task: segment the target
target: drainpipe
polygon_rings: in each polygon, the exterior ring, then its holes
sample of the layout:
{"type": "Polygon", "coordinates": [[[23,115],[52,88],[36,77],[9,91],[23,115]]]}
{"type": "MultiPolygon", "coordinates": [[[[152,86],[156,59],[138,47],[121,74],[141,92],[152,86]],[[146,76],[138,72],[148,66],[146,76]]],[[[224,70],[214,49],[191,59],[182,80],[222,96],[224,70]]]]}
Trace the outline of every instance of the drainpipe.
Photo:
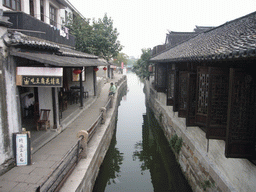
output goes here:
{"type": "MultiPolygon", "coordinates": [[[[83,73],[82,71],[79,75],[80,85],[80,107],[83,108],[83,95],[84,89],[83,91],[82,77],[82,73],[83,73]]],[[[84,68],[81,68],[81,72],[83,69],[84,68]]]]}
{"type": "Polygon", "coordinates": [[[97,87],[96,82],[97,84],[96,75],[96,71],[94,69],[98,67],[93,67],[93,80],[94,92],[94,96],[98,95],[97,94],[97,93],[96,89],[97,87]]]}

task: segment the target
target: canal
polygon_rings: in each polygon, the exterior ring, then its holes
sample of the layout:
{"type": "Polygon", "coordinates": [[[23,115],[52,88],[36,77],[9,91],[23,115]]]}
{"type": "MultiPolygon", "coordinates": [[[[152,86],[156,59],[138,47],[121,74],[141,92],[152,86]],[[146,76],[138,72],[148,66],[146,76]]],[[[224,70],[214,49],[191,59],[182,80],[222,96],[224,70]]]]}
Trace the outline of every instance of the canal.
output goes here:
{"type": "Polygon", "coordinates": [[[93,192],[121,192],[165,192],[170,191],[174,192],[179,191],[192,191],[185,178],[182,174],[181,170],[175,159],[175,157],[170,148],[168,142],[150,109],[145,105],[145,95],[143,92],[144,85],[134,73],[128,72],[127,75],[127,83],[128,87],[127,94],[123,97],[119,106],[115,132],[108,151],[106,155],[94,186],[93,192]]]}

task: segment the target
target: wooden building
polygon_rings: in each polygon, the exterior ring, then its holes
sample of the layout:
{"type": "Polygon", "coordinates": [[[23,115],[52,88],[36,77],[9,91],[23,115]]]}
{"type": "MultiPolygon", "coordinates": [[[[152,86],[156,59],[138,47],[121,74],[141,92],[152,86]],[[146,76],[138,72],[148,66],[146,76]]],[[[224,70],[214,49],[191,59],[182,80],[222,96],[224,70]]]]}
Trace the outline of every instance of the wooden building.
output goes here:
{"type": "Polygon", "coordinates": [[[188,40],[177,45],[172,46],[157,55],[153,55],[150,61],[155,64],[155,79],[154,86],[157,91],[166,93],[167,97],[166,105],[173,106],[173,111],[178,112],[179,116],[186,118],[186,126],[199,126],[206,134],[207,139],[216,139],[225,140],[225,156],[235,158],[248,158],[255,159],[255,136],[256,105],[255,84],[256,78],[254,72],[254,65],[256,61],[256,12],[245,16],[226,23],[222,25],[203,32],[188,40]]]}

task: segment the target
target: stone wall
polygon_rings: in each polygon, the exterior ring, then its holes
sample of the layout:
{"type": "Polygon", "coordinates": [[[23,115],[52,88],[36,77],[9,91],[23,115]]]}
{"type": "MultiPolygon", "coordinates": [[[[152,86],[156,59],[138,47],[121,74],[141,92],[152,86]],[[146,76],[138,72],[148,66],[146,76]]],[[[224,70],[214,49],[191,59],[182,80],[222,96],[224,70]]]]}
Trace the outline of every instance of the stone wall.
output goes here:
{"type": "Polygon", "coordinates": [[[193,190],[198,192],[205,191],[221,191],[225,192],[232,191],[255,191],[256,187],[256,166],[246,159],[226,158],[224,154],[225,145],[225,141],[219,140],[207,140],[205,133],[198,127],[186,127],[185,118],[179,118],[177,112],[173,112],[172,106],[166,106],[166,95],[163,93],[158,93],[151,87],[151,83],[146,81],[144,90],[146,94],[147,102],[154,113],[156,118],[162,127],[166,137],[170,141],[173,136],[176,135],[180,138],[182,138],[182,147],[178,155],[176,152],[176,158],[189,182],[193,190]]]}

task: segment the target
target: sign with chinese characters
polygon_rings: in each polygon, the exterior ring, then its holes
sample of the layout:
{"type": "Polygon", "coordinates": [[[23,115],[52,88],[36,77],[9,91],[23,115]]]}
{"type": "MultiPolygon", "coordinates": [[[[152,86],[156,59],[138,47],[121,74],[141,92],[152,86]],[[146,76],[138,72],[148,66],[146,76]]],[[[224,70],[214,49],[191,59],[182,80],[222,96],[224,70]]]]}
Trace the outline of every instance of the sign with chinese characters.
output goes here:
{"type": "Polygon", "coordinates": [[[22,76],[22,85],[25,86],[44,86],[57,87],[61,87],[62,85],[62,77],[50,76],[22,76]]]}
{"type": "Polygon", "coordinates": [[[17,67],[16,84],[16,85],[20,86],[29,87],[62,87],[63,72],[63,68],[59,68],[39,67],[17,67]]]}
{"type": "Polygon", "coordinates": [[[27,140],[28,142],[27,134],[17,134],[16,137],[16,162],[17,166],[28,165],[28,153],[27,148],[28,150],[27,144],[28,146],[27,140]]]}

